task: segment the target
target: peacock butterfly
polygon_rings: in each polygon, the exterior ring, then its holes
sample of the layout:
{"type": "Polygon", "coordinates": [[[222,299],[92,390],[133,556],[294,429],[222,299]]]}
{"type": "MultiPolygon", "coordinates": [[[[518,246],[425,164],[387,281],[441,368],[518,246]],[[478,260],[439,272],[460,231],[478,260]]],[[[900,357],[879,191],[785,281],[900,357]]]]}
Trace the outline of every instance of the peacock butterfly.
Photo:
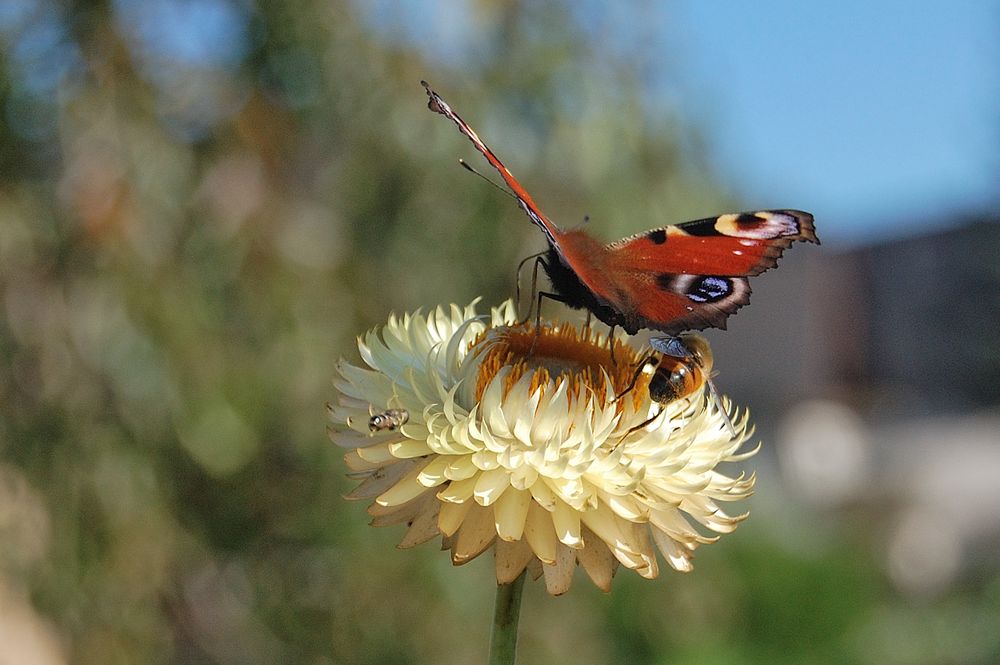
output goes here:
{"type": "Polygon", "coordinates": [[[727,214],[663,227],[604,244],[580,229],[562,230],[542,213],[533,199],[476,133],[426,82],[421,82],[429,97],[428,108],[452,120],[499,173],[528,217],[545,235],[550,246],[540,261],[556,293],[544,294],[575,309],[587,309],[610,327],[620,326],[631,335],[646,327],[674,336],[683,331],[715,327],[725,329],[727,317],[748,303],[751,290],[748,279],[775,266],[783,251],[798,239],[818,244],[811,213],[795,210],[773,210],[727,214]]]}

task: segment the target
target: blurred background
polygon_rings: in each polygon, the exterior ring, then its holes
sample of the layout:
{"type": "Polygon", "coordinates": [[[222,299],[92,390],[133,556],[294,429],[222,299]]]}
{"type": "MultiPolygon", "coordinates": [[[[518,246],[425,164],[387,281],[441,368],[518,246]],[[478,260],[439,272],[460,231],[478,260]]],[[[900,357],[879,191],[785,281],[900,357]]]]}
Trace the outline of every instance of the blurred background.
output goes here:
{"type": "Polygon", "coordinates": [[[823,246],[795,246],[778,270],[754,280],[755,298],[713,341],[720,388],[755,413],[764,451],[749,463],[761,476],[749,523],[699,553],[694,572],[645,581],[625,571],[606,596],[579,575],[568,597],[549,598],[539,583],[528,583],[522,616],[521,662],[630,663],[994,663],[1000,661],[1000,224],[1000,4],[993,2],[792,3],[600,2],[145,0],[5,0],[0,12],[0,664],[116,663],[465,663],[485,661],[494,585],[489,557],[455,570],[434,545],[395,550],[401,529],[371,530],[362,504],[347,503],[342,453],[326,440],[324,407],[337,357],[358,361],[354,336],[397,312],[484,296],[487,305],[511,296],[516,262],[545,243],[508,198],[457,167],[458,157],[484,165],[452,125],[425,109],[424,77],[474,125],[556,221],[570,227],[589,214],[592,233],[609,240],[668,223],[742,209],[791,206],[814,212],[823,246]]]}

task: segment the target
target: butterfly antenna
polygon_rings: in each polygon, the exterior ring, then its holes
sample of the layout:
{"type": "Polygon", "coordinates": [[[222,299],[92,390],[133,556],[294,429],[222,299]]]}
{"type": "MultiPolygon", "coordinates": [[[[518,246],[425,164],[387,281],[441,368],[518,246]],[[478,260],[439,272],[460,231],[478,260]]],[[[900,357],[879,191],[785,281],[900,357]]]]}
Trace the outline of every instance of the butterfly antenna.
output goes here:
{"type": "Polygon", "coordinates": [[[511,192],[488,177],[478,171],[464,160],[460,158],[459,163],[460,165],[470,172],[481,178],[494,187],[506,195],[516,200],[517,197],[511,192]]]}

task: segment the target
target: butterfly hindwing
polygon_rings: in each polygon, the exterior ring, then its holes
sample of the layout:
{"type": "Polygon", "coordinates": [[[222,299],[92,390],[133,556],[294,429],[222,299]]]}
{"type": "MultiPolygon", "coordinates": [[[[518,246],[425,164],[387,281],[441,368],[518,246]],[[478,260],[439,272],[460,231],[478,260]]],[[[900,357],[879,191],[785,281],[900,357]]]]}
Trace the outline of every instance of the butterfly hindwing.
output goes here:
{"type": "Polygon", "coordinates": [[[727,318],[749,302],[751,289],[747,278],[726,276],[659,273],[652,279],[639,279],[635,276],[624,279],[638,295],[621,309],[627,316],[623,324],[625,330],[647,328],[675,335],[686,330],[699,330],[707,328],[725,328],[727,318]]]}

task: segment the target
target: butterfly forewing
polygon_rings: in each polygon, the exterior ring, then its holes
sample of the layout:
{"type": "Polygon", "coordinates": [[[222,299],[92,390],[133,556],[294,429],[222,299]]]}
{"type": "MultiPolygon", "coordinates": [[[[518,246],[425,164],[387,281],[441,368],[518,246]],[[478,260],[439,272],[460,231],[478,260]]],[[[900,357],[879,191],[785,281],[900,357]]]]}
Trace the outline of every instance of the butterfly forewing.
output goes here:
{"type": "Polygon", "coordinates": [[[729,214],[673,225],[639,234],[610,244],[607,248],[611,255],[607,268],[617,271],[646,271],[656,273],[695,274],[730,276],[754,276],[774,266],[784,250],[797,240],[816,242],[812,214],[792,210],[773,210],[745,213],[729,214]]]}

